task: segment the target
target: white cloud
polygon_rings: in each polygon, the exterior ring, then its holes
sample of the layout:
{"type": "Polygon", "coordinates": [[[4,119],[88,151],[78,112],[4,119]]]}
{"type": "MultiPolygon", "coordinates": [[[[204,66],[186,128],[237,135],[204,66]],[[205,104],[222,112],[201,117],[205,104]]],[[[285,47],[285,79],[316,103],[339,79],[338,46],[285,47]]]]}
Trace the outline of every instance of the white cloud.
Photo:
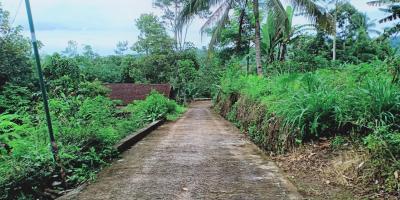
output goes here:
{"type": "MultiPolygon", "coordinates": [[[[152,13],[160,15],[160,11],[153,7],[152,0],[31,0],[31,5],[35,23],[38,39],[44,43],[43,51],[47,53],[51,53],[55,51],[61,51],[66,47],[68,40],[74,40],[81,44],[90,44],[102,54],[112,54],[117,42],[126,40],[133,44],[137,38],[139,32],[135,26],[135,19],[139,18],[142,13],[152,13]]],[[[201,21],[196,21],[188,33],[188,40],[192,41],[198,46],[206,45],[206,41],[201,42],[199,29],[201,21]]],[[[24,26],[26,31],[28,27],[24,1],[22,1],[22,5],[16,17],[15,25],[20,25],[24,26]]],[[[16,12],[20,0],[0,0],[5,9],[9,11],[12,19],[16,12]]],[[[25,35],[29,36],[27,30],[25,35]]]]}
{"type": "MultiPolygon", "coordinates": [[[[139,18],[142,13],[154,13],[160,15],[160,11],[154,8],[152,4],[152,0],[31,0],[32,9],[37,30],[38,38],[45,44],[44,51],[50,53],[63,50],[66,45],[68,40],[74,40],[81,44],[87,44],[91,45],[102,54],[112,54],[116,44],[119,41],[127,40],[132,44],[137,39],[138,31],[134,24],[135,19],[139,18]]],[[[27,18],[25,12],[24,0],[17,15],[16,14],[18,4],[20,0],[0,0],[0,2],[6,10],[10,11],[11,18],[16,17],[15,24],[27,27],[27,18]]],[[[206,37],[201,41],[200,27],[204,21],[199,20],[195,20],[192,25],[188,33],[188,40],[193,42],[199,47],[207,45],[208,38],[206,37]]],[[[352,4],[359,10],[368,14],[371,19],[378,19],[384,15],[378,8],[366,5],[367,0],[351,0],[352,4]]],[[[299,17],[295,19],[295,23],[308,23],[304,18],[299,17]]],[[[382,28],[387,25],[380,25],[377,27],[382,28]]]]}

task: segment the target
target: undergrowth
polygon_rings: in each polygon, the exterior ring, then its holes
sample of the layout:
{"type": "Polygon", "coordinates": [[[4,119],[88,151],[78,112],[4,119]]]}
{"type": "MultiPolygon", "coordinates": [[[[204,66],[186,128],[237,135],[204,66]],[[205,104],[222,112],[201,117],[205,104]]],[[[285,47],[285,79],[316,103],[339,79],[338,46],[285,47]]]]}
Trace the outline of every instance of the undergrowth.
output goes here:
{"type": "MultiPolygon", "coordinates": [[[[88,180],[93,180],[97,171],[116,157],[117,153],[113,146],[118,141],[134,131],[153,121],[164,118],[175,119],[186,110],[173,101],[153,91],[145,100],[132,103],[125,109],[121,111],[116,108],[116,103],[103,96],[86,97],[80,96],[51,99],[49,103],[59,149],[59,153],[62,163],[66,170],[68,187],[72,187],[88,180]]],[[[45,199],[54,197],[44,192],[46,188],[63,190],[63,186],[60,182],[59,170],[54,164],[50,148],[43,110],[39,103],[36,108],[37,114],[32,116],[28,113],[0,114],[0,144],[7,144],[10,149],[0,148],[0,199],[16,199],[20,197],[45,199]]]]}
{"type": "Polygon", "coordinates": [[[380,186],[379,190],[384,190],[388,192],[395,192],[399,190],[399,180],[398,175],[400,167],[400,115],[400,86],[392,82],[393,78],[386,64],[382,62],[375,62],[370,64],[346,65],[336,68],[319,69],[313,72],[282,74],[265,78],[242,73],[240,69],[234,66],[229,68],[221,81],[221,91],[215,102],[216,109],[245,132],[257,144],[265,149],[280,153],[287,152],[298,144],[323,137],[334,137],[333,146],[339,146],[345,141],[344,137],[356,135],[365,145],[366,149],[370,152],[373,158],[369,163],[369,170],[362,171],[367,184],[374,184],[380,186]]]}

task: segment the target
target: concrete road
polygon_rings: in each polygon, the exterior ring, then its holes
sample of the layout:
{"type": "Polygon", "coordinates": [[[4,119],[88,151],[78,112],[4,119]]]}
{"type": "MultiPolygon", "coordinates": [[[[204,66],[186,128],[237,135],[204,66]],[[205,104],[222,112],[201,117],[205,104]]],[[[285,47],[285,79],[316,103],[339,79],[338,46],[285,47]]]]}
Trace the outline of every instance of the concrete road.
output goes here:
{"type": "Polygon", "coordinates": [[[165,199],[225,199],[229,200],[262,199],[301,199],[295,188],[283,177],[276,165],[272,162],[253,144],[246,139],[235,127],[212,111],[210,102],[205,101],[192,103],[186,114],[176,122],[170,122],[163,125],[122,155],[123,158],[101,172],[96,182],[88,186],[74,198],[85,200],[99,199],[104,200],[114,199],[119,200],[138,199],[142,200],[165,199]]]}

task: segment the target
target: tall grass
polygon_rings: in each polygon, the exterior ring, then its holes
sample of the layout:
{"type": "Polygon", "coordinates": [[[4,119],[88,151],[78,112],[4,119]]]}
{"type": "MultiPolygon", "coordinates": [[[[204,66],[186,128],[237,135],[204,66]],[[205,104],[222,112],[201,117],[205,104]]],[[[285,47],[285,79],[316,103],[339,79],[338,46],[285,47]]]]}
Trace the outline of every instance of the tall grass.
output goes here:
{"type": "Polygon", "coordinates": [[[288,73],[266,78],[261,78],[251,75],[242,74],[237,68],[230,68],[222,80],[222,93],[226,96],[236,95],[240,96],[239,101],[234,104],[228,116],[230,120],[239,126],[258,144],[264,148],[282,152],[288,143],[287,138],[293,137],[297,143],[322,137],[333,137],[337,135],[358,135],[375,158],[370,162],[375,170],[364,176],[375,177],[383,177],[382,182],[388,191],[394,191],[397,183],[393,178],[393,173],[400,165],[400,86],[392,82],[392,76],[386,64],[382,62],[376,62],[371,64],[349,65],[332,69],[320,69],[313,72],[303,73],[288,73]],[[255,111],[236,108],[247,106],[243,104],[255,104],[255,102],[264,106],[266,119],[261,120],[257,117],[246,117],[246,115],[254,115],[255,111]],[[280,131],[276,132],[276,126],[280,126],[280,131]],[[240,99],[252,99],[243,101],[240,99]]]}
{"type": "Polygon", "coordinates": [[[264,103],[270,113],[276,115],[284,120],[284,124],[300,131],[299,139],[304,139],[312,137],[327,136],[334,134],[339,129],[350,124],[360,128],[364,127],[371,128],[371,123],[385,125],[389,125],[393,128],[397,128],[398,117],[400,112],[400,87],[391,83],[391,75],[378,65],[366,64],[357,66],[349,66],[339,69],[323,69],[307,73],[294,73],[281,75],[270,78],[260,78],[252,75],[248,76],[239,73],[229,72],[223,80],[222,89],[226,94],[231,93],[235,93],[244,95],[249,98],[264,103]]]}

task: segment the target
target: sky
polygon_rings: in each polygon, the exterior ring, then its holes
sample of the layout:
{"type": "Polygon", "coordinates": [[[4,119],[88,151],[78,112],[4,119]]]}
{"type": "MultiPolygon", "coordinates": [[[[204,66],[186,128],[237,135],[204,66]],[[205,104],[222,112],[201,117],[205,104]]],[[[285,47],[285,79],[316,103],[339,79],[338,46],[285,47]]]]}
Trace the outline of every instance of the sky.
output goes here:
{"type": "MultiPolygon", "coordinates": [[[[135,25],[135,20],[139,18],[142,13],[152,13],[161,16],[162,14],[161,10],[155,8],[152,4],[153,0],[31,0],[31,5],[33,14],[37,37],[45,46],[40,50],[45,54],[50,54],[54,52],[59,52],[65,49],[69,40],[75,40],[81,47],[84,45],[91,45],[95,51],[102,55],[106,55],[113,54],[117,43],[120,41],[128,41],[131,46],[137,39],[139,32],[135,25]]],[[[24,27],[24,34],[29,37],[27,18],[25,8],[25,4],[23,0],[0,0],[2,7],[10,12],[10,19],[14,25],[20,25],[24,27]]],[[[189,30],[187,40],[194,43],[198,47],[207,46],[208,38],[201,35],[200,28],[205,20],[197,19],[193,21],[189,30]]],[[[349,0],[359,11],[367,14],[372,20],[377,19],[383,15],[377,7],[371,7],[366,4],[367,0],[349,0]]],[[[298,24],[305,23],[305,18],[299,17],[294,20],[298,24]]],[[[378,25],[378,29],[383,29],[384,25],[378,25]]]]}

